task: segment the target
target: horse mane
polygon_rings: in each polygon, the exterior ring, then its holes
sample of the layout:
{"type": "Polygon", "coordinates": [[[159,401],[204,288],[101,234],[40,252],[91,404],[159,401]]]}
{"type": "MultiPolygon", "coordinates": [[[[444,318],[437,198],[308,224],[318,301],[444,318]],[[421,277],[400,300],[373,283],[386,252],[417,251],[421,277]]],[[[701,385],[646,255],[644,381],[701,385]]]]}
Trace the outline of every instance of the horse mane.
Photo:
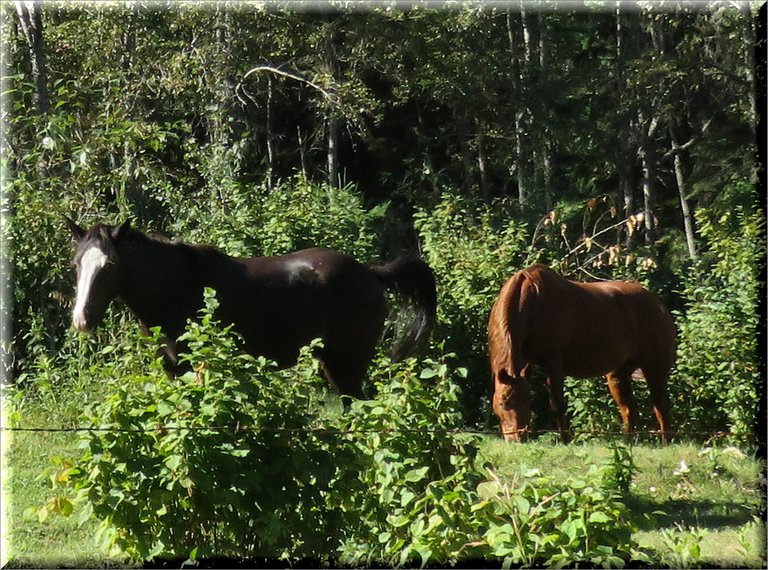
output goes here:
{"type": "Polygon", "coordinates": [[[185,288],[196,283],[209,283],[212,278],[221,273],[222,267],[232,258],[218,248],[207,245],[190,244],[157,232],[146,232],[131,227],[120,240],[120,249],[125,258],[140,262],[139,268],[149,263],[172,283],[183,284],[185,288]],[[141,252],[141,257],[136,257],[137,252],[141,252]]]}
{"type": "Polygon", "coordinates": [[[133,241],[136,243],[159,246],[170,251],[175,251],[181,253],[200,259],[229,258],[230,256],[221,250],[214,246],[202,244],[193,244],[187,243],[177,238],[169,236],[163,232],[155,230],[145,232],[131,227],[124,238],[126,242],[133,241]]]}
{"type": "Polygon", "coordinates": [[[512,378],[518,377],[526,364],[522,351],[522,346],[527,332],[528,320],[528,313],[525,309],[525,305],[530,296],[531,288],[538,293],[541,281],[539,273],[548,269],[543,266],[537,265],[526,270],[522,270],[512,276],[503,286],[490,314],[488,330],[489,349],[491,369],[495,373],[504,372],[512,378]],[[514,310],[514,318],[509,318],[514,310]]]}

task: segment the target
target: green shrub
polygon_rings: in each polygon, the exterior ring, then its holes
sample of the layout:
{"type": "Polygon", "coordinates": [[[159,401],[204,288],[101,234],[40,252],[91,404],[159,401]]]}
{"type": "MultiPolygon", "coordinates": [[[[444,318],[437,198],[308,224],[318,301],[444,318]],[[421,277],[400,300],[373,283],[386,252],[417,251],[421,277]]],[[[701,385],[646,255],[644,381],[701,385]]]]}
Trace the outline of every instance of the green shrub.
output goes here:
{"type": "Polygon", "coordinates": [[[678,359],[675,372],[670,384],[673,398],[676,423],[682,430],[725,431],[748,435],[755,433],[757,419],[759,375],[757,338],[759,279],[757,260],[764,255],[764,247],[758,239],[764,225],[763,213],[748,214],[739,208],[717,217],[702,209],[697,215],[700,232],[707,241],[709,250],[687,275],[681,276],[686,309],[675,314],[679,331],[678,359]]]}
{"type": "Polygon", "coordinates": [[[364,468],[360,470],[355,493],[338,495],[340,509],[357,514],[355,526],[351,528],[340,549],[341,562],[354,565],[377,563],[388,565],[402,565],[419,555],[421,563],[434,562],[442,563],[456,557],[466,542],[470,519],[471,498],[480,478],[473,468],[477,439],[474,435],[458,433],[463,424],[457,380],[467,373],[461,368],[453,369],[447,362],[425,361],[420,372],[414,359],[396,364],[383,358],[375,363],[372,375],[378,393],[375,400],[354,402],[341,424],[346,440],[359,454],[364,468]]]}
{"type": "Polygon", "coordinates": [[[439,203],[430,210],[420,209],[414,215],[414,226],[420,237],[425,258],[435,273],[438,289],[438,336],[444,343],[445,349],[457,354],[460,360],[469,369],[469,378],[465,394],[465,406],[469,419],[476,421],[490,413],[489,395],[491,390],[490,374],[487,363],[487,324],[490,310],[503,283],[515,272],[527,265],[527,227],[512,216],[513,206],[511,201],[500,200],[491,205],[463,196],[446,192],[439,203]]]}
{"type": "Polygon", "coordinates": [[[495,479],[483,484],[479,490],[481,501],[472,507],[477,516],[486,523],[480,551],[503,559],[504,566],[527,566],[560,567],[580,562],[601,567],[623,567],[627,561],[645,557],[631,538],[634,527],[627,508],[610,489],[602,485],[603,477],[599,468],[593,468],[586,479],[571,478],[557,482],[537,474],[512,486],[495,479]]]}
{"type": "MultiPolygon", "coordinates": [[[[220,328],[212,318],[216,297],[208,290],[200,323],[190,323],[186,335],[192,372],[173,380],[166,378],[159,359],[153,359],[148,372],[139,372],[147,362],[118,358],[119,368],[105,368],[105,374],[114,376],[103,401],[90,405],[81,446],[85,451],[77,462],[60,461],[53,481],[73,486],[75,502],[59,492],[37,514],[79,512],[82,520],[93,516],[102,521],[102,539],[137,559],[227,556],[242,558],[308,558],[352,564],[446,564],[468,559],[498,557],[512,563],[530,563],[541,558],[555,564],[577,559],[612,566],[631,556],[630,524],[616,490],[632,472],[617,468],[608,476],[598,469],[588,480],[551,481],[534,474],[525,481],[506,485],[476,467],[477,436],[459,432],[463,423],[458,383],[466,372],[450,364],[452,358],[394,363],[383,357],[375,361],[370,374],[378,393],[376,399],[356,401],[341,415],[329,403],[310,348],[304,351],[297,367],[278,372],[271,362],[239,353],[229,328],[220,328]]],[[[625,455],[614,454],[614,462],[625,462],[625,455]]]]}
{"type": "Polygon", "coordinates": [[[216,327],[210,315],[216,301],[209,294],[206,312],[199,324],[191,323],[186,334],[190,352],[186,357],[195,370],[175,380],[168,380],[158,359],[148,373],[124,376],[105,400],[91,407],[88,425],[98,431],[87,432],[82,442],[85,452],[71,477],[85,506],[83,516],[93,515],[102,520],[105,540],[137,558],[223,556],[311,557],[330,552],[338,541],[338,512],[328,509],[325,496],[339,476],[338,471],[344,464],[344,449],[337,449],[326,433],[314,430],[317,374],[307,350],[301,366],[285,374],[276,371],[273,363],[237,352],[230,330],[216,327]]]}
{"type": "MultiPolygon", "coordinates": [[[[208,186],[200,192],[202,196],[191,196],[187,201],[179,201],[172,230],[189,242],[208,243],[219,247],[231,255],[245,256],[282,254],[309,247],[330,247],[349,254],[363,261],[377,260],[381,250],[378,229],[387,207],[387,203],[369,210],[364,207],[361,195],[351,186],[336,188],[323,184],[315,184],[299,174],[272,189],[262,186],[249,186],[229,179],[225,185],[209,173],[206,178],[208,186]]],[[[206,163],[217,158],[216,154],[205,158],[206,163]]]]}

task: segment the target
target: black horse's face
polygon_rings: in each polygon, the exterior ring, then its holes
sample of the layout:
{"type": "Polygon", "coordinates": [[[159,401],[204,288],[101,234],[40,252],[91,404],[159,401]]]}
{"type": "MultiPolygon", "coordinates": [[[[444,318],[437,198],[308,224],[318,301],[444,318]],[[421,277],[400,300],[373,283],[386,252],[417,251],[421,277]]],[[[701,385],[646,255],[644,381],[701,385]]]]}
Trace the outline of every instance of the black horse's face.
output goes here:
{"type": "Polygon", "coordinates": [[[102,320],[109,304],[118,294],[119,260],[116,244],[129,228],[127,221],[119,226],[110,226],[99,224],[86,231],[71,220],[66,219],[76,245],[76,250],[73,262],[77,271],[76,298],[73,314],[73,326],[81,332],[89,332],[96,328],[102,320]]]}

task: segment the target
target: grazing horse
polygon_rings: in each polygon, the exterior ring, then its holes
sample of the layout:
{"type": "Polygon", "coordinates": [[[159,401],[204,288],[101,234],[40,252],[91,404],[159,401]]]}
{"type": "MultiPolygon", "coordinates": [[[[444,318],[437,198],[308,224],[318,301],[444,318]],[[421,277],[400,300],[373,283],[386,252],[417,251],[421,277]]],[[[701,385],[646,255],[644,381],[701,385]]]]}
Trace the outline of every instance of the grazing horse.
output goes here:
{"type": "Polygon", "coordinates": [[[386,313],[386,289],[393,288],[414,305],[415,318],[397,344],[395,358],[402,357],[426,339],[435,320],[436,306],[436,288],[433,273],[425,262],[413,256],[402,256],[384,265],[365,266],[349,256],[330,249],[313,248],[273,257],[234,258],[211,246],[186,244],[148,235],[131,228],[129,221],[117,226],[97,224],[87,230],[66,219],[76,245],[77,290],[72,322],[79,331],[90,331],[99,325],[110,302],[119,296],[138,318],[144,330],[159,325],[165,338],[163,348],[166,370],[173,375],[180,372],[178,353],[185,349],[178,340],[188,320],[196,318],[203,305],[203,288],[210,287],[216,291],[219,304],[215,315],[223,324],[231,324],[241,338],[244,351],[274,360],[283,368],[295,364],[301,348],[317,337],[325,343],[317,354],[327,378],[340,394],[363,398],[362,382],[382,331],[386,313]]]}
{"type": "Polygon", "coordinates": [[[564,376],[583,378],[605,375],[612,396],[619,408],[625,433],[633,431],[637,411],[631,385],[631,376],[638,367],[642,370],[648,386],[662,441],[667,443],[670,426],[670,406],[667,389],[667,380],[676,356],[676,330],[670,314],[657,297],[636,283],[620,281],[584,283],[567,280],[544,265],[536,265],[515,274],[503,285],[490,313],[488,329],[490,363],[494,382],[493,409],[500,421],[502,433],[507,440],[520,441],[530,428],[530,389],[527,378],[532,364],[546,372],[550,406],[564,442],[569,440],[563,386],[564,376]]]}

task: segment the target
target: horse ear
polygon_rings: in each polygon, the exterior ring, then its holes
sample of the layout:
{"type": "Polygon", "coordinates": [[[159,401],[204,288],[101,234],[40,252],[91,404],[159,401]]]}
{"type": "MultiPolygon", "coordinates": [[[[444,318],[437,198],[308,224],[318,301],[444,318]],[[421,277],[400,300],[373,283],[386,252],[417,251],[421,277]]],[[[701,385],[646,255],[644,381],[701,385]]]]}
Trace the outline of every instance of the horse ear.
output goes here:
{"type": "Polygon", "coordinates": [[[72,235],[74,241],[80,241],[87,231],[81,227],[69,217],[65,216],[65,220],[70,231],[72,235]]]}
{"type": "Polygon", "coordinates": [[[118,240],[122,238],[130,227],[130,220],[126,220],[121,224],[111,230],[111,236],[114,240],[118,240]]]}

